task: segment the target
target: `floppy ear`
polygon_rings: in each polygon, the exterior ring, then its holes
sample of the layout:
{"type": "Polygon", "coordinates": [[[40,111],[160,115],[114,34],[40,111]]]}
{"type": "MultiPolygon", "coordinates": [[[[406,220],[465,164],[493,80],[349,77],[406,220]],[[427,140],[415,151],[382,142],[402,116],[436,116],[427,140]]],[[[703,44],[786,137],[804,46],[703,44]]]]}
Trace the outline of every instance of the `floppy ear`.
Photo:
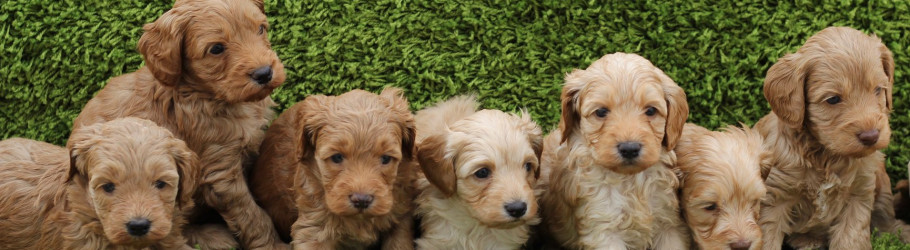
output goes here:
{"type": "Polygon", "coordinates": [[[575,69],[565,77],[565,84],[562,90],[561,97],[561,122],[562,138],[561,143],[566,142],[571,134],[578,128],[580,121],[580,115],[578,112],[578,105],[580,105],[580,92],[585,85],[580,76],[584,70],[575,69]]]}
{"type": "Polygon", "coordinates": [[[886,96],[886,102],[888,110],[893,110],[892,95],[893,91],[894,75],[894,67],[895,67],[893,58],[892,53],[884,44],[880,44],[881,58],[884,71],[888,78],[888,85],[884,87],[885,92],[886,96]]]}
{"type": "Polygon", "coordinates": [[[446,153],[447,141],[444,134],[438,134],[425,138],[417,148],[417,158],[420,166],[429,182],[438,188],[447,197],[453,195],[456,190],[457,179],[454,168],[454,159],[446,157],[446,153]]]}
{"type": "Polygon", "coordinates": [[[538,125],[533,122],[529,113],[525,110],[521,110],[519,120],[520,118],[522,132],[527,135],[529,143],[531,146],[538,160],[538,166],[534,172],[535,178],[539,178],[540,174],[540,169],[539,165],[542,152],[543,141],[542,136],[542,131],[538,125]]]}
{"type": "Polygon", "coordinates": [[[322,114],[325,110],[329,97],[322,95],[313,95],[306,98],[302,103],[300,109],[297,110],[296,119],[297,124],[296,133],[296,152],[298,161],[302,162],[310,160],[314,157],[315,143],[318,132],[325,124],[325,119],[322,114]]]}
{"type": "Polygon", "coordinates": [[[72,181],[74,177],[87,175],[88,170],[86,164],[85,154],[100,140],[100,133],[101,123],[88,126],[73,131],[72,135],[67,144],[70,161],[67,176],[67,182],[72,181]]]}
{"type": "Polygon", "coordinates": [[[183,141],[175,138],[170,139],[169,147],[176,164],[179,176],[179,181],[177,203],[178,207],[183,208],[189,208],[193,206],[193,198],[198,186],[197,181],[201,179],[201,169],[197,155],[189,149],[183,141]]]}
{"type": "Polygon", "coordinates": [[[805,86],[808,73],[808,66],[801,59],[801,54],[797,53],[787,55],[779,59],[778,62],[771,66],[768,71],[764,83],[763,90],[766,100],[770,103],[771,109],[782,122],[793,128],[798,129],[802,126],[805,115],[805,86]]]}
{"type": "Polygon", "coordinates": [[[681,135],[688,116],[689,108],[684,90],[680,87],[664,73],[657,69],[657,72],[660,79],[664,93],[665,100],[667,103],[667,115],[662,144],[668,150],[673,150],[681,135]]]}
{"type": "Polygon", "coordinates": [[[144,59],[146,66],[158,81],[169,86],[173,86],[177,84],[180,79],[182,71],[182,57],[183,37],[186,30],[186,25],[191,17],[184,15],[180,9],[175,7],[165,13],[154,22],[147,24],[142,28],[145,30],[138,43],[138,48],[144,59]]]}
{"type": "Polygon", "coordinates": [[[386,87],[380,94],[381,97],[387,99],[391,110],[402,133],[401,149],[403,160],[413,160],[414,150],[415,152],[416,128],[415,120],[410,110],[408,102],[404,97],[401,89],[393,87],[386,87]]]}

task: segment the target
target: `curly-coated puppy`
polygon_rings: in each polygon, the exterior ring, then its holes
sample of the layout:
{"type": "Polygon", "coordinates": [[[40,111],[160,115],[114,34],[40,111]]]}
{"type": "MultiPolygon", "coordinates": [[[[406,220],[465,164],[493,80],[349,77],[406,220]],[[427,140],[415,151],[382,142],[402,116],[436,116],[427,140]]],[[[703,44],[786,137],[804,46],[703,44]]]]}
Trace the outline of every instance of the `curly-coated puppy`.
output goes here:
{"type": "Polygon", "coordinates": [[[530,119],[530,115],[524,112],[519,116],[496,110],[477,110],[477,104],[471,96],[454,98],[418,112],[416,116],[418,136],[418,159],[423,175],[416,181],[420,193],[417,199],[417,213],[421,218],[422,235],[416,242],[419,249],[518,249],[528,241],[531,226],[539,223],[536,184],[540,172],[538,160],[542,149],[541,129],[530,119]]]}
{"type": "Polygon", "coordinates": [[[891,53],[879,39],[854,29],[845,27],[829,27],[810,37],[797,52],[783,57],[769,69],[764,84],[764,96],[769,101],[772,112],[761,119],[755,126],[765,139],[764,148],[772,153],[770,164],[762,169],[768,191],[762,202],[760,221],[765,249],[781,249],[784,239],[795,248],[815,248],[828,246],[832,249],[870,249],[870,226],[877,180],[876,173],[883,163],[883,154],[878,151],[888,145],[891,131],[887,120],[893,103],[891,97],[894,75],[894,62],[891,53]]]}
{"type": "Polygon", "coordinates": [[[672,80],[646,59],[634,54],[616,53],[604,56],[584,70],[575,70],[566,76],[561,98],[562,111],[559,129],[548,136],[559,136],[559,140],[548,138],[545,142],[560,141],[561,145],[545,145],[544,149],[556,152],[545,152],[541,160],[544,168],[552,169],[548,191],[544,194],[542,215],[547,232],[562,246],[579,249],[687,249],[689,244],[688,231],[680,216],[676,191],[679,182],[672,167],[677,159],[673,151],[688,116],[688,107],[684,91],[672,80]]]}
{"type": "Polygon", "coordinates": [[[415,133],[415,123],[406,101],[398,88],[387,88],[379,95],[360,90],[354,90],[339,96],[311,96],[287,110],[271,125],[261,149],[262,153],[251,179],[253,191],[260,203],[268,212],[281,234],[291,237],[295,249],[361,249],[378,243],[385,249],[413,249],[412,209],[414,168],[413,162],[415,133]]]}
{"type": "Polygon", "coordinates": [[[770,155],[762,150],[762,138],[755,130],[730,126],[723,132],[710,131],[695,124],[686,124],[682,135],[675,149],[678,161],[676,166],[680,171],[680,207],[683,211],[683,215],[693,235],[694,242],[702,249],[761,249],[761,231],[758,221],[761,200],[766,191],[760,173],[762,163],[767,164],[770,155]]]}
{"type": "MultiPolygon", "coordinates": [[[[148,119],[170,130],[181,139],[199,156],[203,170],[203,187],[200,191],[200,211],[212,208],[223,217],[231,231],[236,232],[245,249],[284,247],[265,211],[257,206],[250,193],[243,175],[245,166],[251,166],[265,133],[264,129],[275,114],[271,109],[275,103],[267,96],[286,79],[283,67],[268,41],[268,25],[261,1],[243,0],[181,0],[155,21],[144,26],[145,32],[137,43],[146,65],[135,72],[113,78],[85,107],[74,123],[74,129],[122,117],[136,117],[148,119]]],[[[196,212],[192,217],[202,216],[202,212],[196,212]]]]}
{"type": "Polygon", "coordinates": [[[190,249],[182,235],[181,230],[194,203],[192,197],[195,191],[199,174],[196,155],[168,131],[147,120],[134,118],[126,118],[84,127],[73,132],[69,157],[65,149],[49,144],[19,139],[10,139],[22,144],[0,143],[0,151],[25,146],[29,151],[27,159],[0,162],[0,190],[4,195],[0,201],[0,243],[1,249],[137,249],[146,248],[169,249],[190,249]]]}

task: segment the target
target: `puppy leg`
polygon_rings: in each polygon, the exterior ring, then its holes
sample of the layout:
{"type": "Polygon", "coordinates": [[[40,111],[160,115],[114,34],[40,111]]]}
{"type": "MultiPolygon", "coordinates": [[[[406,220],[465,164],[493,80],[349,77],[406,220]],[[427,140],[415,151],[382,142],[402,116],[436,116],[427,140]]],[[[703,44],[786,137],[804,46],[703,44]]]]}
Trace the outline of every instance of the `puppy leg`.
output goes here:
{"type": "Polygon", "coordinates": [[[790,232],[790,227],[789,222],[792,220],[789,212],[796,203],[794,198],[790,197],[785,197],[782,199],[776,199],[784,201],[778,204],[768,205],[763,200],[760,215],[760,226],[762,230],[762,234],[763,250],[780,250],[784,241],[785,233],[790,232]]]}
{"type": "Polygon", "coordinates": [[[239,245],[230,230],[222,225],[210,224],[203,225],[189,225],[187,229],[184,232],[187,238],[188,245],[194,247],[198,245],[202,250],[211,249],[235,249],[239,247],[239,245]]]}
{"type": "Polygon", "coordinates": [[[291,236],[293,240],[291,244],[294,250],[332,249],[336,249],[336,245],[335,242],[327,242],[321,241],[319,235],[324,235],[321,227],[309,225],[305,225],[306,221],[300,218],[304,217],[298,217],[298,219],[292,226],[291,236]]]}
{"type": "Polygon", "coordinates": [[[901,241],[905,243],[910,243],[910,227],[904,222],[897,219],[895,215],[895,207],[894,196],[891,191],[891,183],[883,164],[882,163],[876,173],[876,178],[875,201],[873,207],[871,222],[873,228],[878,229],[879,232],[884,232],[894,234],[900,237],[901,241]]]}
{"type": "Polygon", "coordinates": [[[616,233],[607,233],[606,237],[592,237],[592,235],[587,235],[581,236],[580,240],[581,249],[616,250],[627,250],[628,248],[620,235],[616,233]]]}
{"type": "Polygon", "coordinates": [[[873,195],[871,189],[866,197],[855,197],[846,201],[846,205],[843,211],[830,229],[831,239],[830,238],[829,249],[836,250],[840,249],[847,250],[854,250],[871,249],[871,235],[870,228],[871,212],[873,205],[873,195]]]}
{"type": "Polygon", "coordinates": [[[413,220],[410,215],[406,215],[399,219],[399,223],[395,226],[384,240],[382,245],[382,249],[387,250],[409,250],[414,249],[413,230],[413,220]]]}
{"type": "Polygon", "coordinates": [[[689,234],[686,228],[677,226],[673,227],[668,226],[660,230],[655,237],[652,249],[659,250],[669,250],[667,249],[684,250],[689,249],[689,234]]]}
{"type": "MultiPolygon", "coordinates": [[[[270,218],[263,209],[256,204],[252,197],[242,172],[243,168],[239,156],[227,156],[206,152],[210,159],[203,159],[208,165],[204,167],[205,171],[204,180],[207,185],[204,197],[207,204],[217,210],[225,220],[232,231],[237,233],[241,242],[245,249],[258,249],[262,248],[273,249],[286,249],[290,247],[281,241],[274,227],[270,218]]],[[[230,149],[223,152],[235,152],[230,149]]]]}

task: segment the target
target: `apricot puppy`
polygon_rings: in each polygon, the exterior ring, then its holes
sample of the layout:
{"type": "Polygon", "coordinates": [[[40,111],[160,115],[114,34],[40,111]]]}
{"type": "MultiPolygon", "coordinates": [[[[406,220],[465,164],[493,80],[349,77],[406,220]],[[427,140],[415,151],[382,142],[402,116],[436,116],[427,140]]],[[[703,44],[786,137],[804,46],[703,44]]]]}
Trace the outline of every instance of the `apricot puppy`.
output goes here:
{"type": "MultiPolygon", "coordinates": [[[[135,72],[113,78],[96,96],[89,101],[74,122],[74,129],[123,117],[136,117],[148,119],[169,130],[199,156],[203,172],[198,181],[203,183],[198,196],[201,205],[191,217],[193,221],[213,209],[227,222],[227,226],[236,233],[244,249],[273,248],[285,248],[267,215],[254,201],[244,178],[244,168],[252,165],[265,133],[264,129],[274,117],[271,107],[275,105],[268,95],[286,79],[283,67],[268,41],[268,24],[261,0],[180,0],[153,23],[146,24],[138,45],[146,65],[135,72]]],[[[206,237],[190,237],[201,240],[206,237]]]]}
{"type": "Polygon", "coordinates": [[[187,245],[181,230],[194,203],[192,197],[196,189],[199,172],[196,155],[168,131],[145,119],[126,118],[84,127],[73,132],[70,143],[72,147],[68,157],[66,149],[53,145],[22,139],[11,139],[0,143],[0,151],[26,146],[30,152],[19,159],[0,163],[0,190],[4,195],[0,202],[0,245],[1,249],[194,249],[187,245]]]}
{"type": "Polygon", "coordinates": [[[536,185],[540,172],[538,160],[542,146],[541,130],[530,118],[529,114],[522,112],[520,116],[496,110],[477,110],[478,105],[471,95],[454,98],[418,112],[416,116],[418,133],[418,158],[423,175],[417,181],[420,194],[416,200],[418,214],[421,218],[422,237],[416,241],[419,249],[519,249],[529,238],[530,225],[539,224],[536,185]]]}
{"type": "MultiPolygon", "coordinates": [[[[870,229],[876,186],[878,171],[883,168],[884,155],[878,151],[888,145],[891,131],[887,120],[892,107],[891,97],[894,75],[894,62],[891,53],[879,39],[854,29],[845,27],[829,27],[814,35],[795,53],[784,56],[768,70],[764,85],[764,94],[771,106],[772,112],[761,119],[755,126],[765,139],[764,148],[772,153],[771,163],[762,170],[768,192],[762,201],[760,221],[765,249],[780,249],[785,240],[795,248],[870,249],[870,229]]],[[[888,226],[883,231],[890,231],[896,227],[888,226]]],[[[875,205],[892,209],[888,206],[875,205]]]]}
{"type": "Polygon", "coordinates": [[[413,249],[412,210],[414,167],[413,163],[415,132],[415,123],[407,103],[398,88],[387,88],[379,95],[360,90],[354,90],[339,96],[310,96],[285,111],[270,127],[261,148],[262,154],[251,177],[253,191],[263,208],[268,212],[281,234],[291,239],[295,249],[363,249],[377,243],[384,249],[413,249]]]}
{"type": "Polygon", "coordinates": [[[552,169],[548,190],[543,199],[543,218],[546,230],[561,246],[578,249],[688,249],[689,235],[680,215],[677,197],[678,179],[671,167],[675,165],[676,157],[673,151],[689,113],[685,93],[670,78],[644,58],[635,54],[615,53],[604,56],[584,70],[575,70],[566,76],[561,98],[562,113],[559,130],[551,132],[545,143],[558,141],[560,145],[547,145],[541,161],[544,169],[552,169]]]}
{"type": "Polygon", "coordinates": [[[762,139],[757,131],[747,128],[727,127],[723,132],[713,132],[692,123],[685,125],[682,136],[674,150],[678,157],[677,167],[680,171],[680,206],[683,211],[684,218],[692,232],[695,243],[701,249],[761,249],[761,230],[758,224],[761,198],[765,195],[766,190],[760,174],[761,164],[769,161],[769,154],[762,151],[762,139]]]}

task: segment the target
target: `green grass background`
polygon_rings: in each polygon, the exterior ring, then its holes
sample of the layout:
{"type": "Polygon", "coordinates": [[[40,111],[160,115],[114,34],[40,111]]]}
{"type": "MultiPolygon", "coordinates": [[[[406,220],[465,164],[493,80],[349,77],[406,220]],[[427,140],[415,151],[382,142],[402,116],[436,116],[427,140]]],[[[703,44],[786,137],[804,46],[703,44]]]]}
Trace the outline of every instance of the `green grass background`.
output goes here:
{"type": "MultiPolygon", "coordinates": [[[[271,42],[287,69],[288,79],[272,96],[282,110],[311,94],[338,94],[357,88],[377,91],[385,86],[403,87],[414,111],[459,93],[478,93],[485,107],[510,111],[525,107],[544,128],[552,128],[558,120],[560,88],[564,74],[575,68],[583,68],[606,53],[621,52],[639,53],[653,62],[687,91],[691,121],[711,128],[744,122],[751,125],[770,110],[760,91],[765,72],[780,56],[795,51],[809,36],[828,26],[849,26],[878,35],[893,52],[896,63],[894,105],[891,121],[893,136],[886,152],[891,179],[905,178],[910,142],[908,135],[910,88],[907,84],[910,38],[910,1],[711,1],[597,1],[535,0],[491,1],[397,0],[362,1],[280,0],[267,1],[271,42]]],[[[0,138],[26,137],[64,145],[73,120],[85,103],[113,76],[136,70],[143,62],[135,47],[144,23],[152,22],[173,4],[169,1],[127,0],[3,0],[0,9],[0,138]]],[[[876,245],[883,249],[894,239],[877,237],[876,245]]]]}

